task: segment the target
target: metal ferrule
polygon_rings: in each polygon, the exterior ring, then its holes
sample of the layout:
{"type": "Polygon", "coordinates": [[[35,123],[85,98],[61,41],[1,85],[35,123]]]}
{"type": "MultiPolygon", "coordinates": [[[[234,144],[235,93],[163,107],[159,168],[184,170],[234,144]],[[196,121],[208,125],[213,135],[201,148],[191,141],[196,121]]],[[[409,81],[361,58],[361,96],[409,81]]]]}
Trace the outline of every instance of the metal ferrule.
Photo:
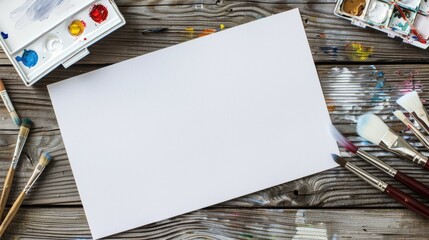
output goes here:
{"type": "Polygon", "coordinates": [[[417,111],[412,112],[411,114],[413,117],[425,131],[429,134],[429,123],[428,114],[426,110],[422,105],[421,108],[417,111]]]}
{"type": "Polygon", "coordinates": [[[357,155],[376,167],[386,173],[392,177],[396,176],[397,170],[391,167],[387,164],[382,161],[376,157],[364,151],[360,150],[359,149],[356,153],[357,155]]]}
{"type": "Polygon", "coordinates": [[[37,164],[37,165],[32,175],[28,181],[23,191],[26,193],[24,194],[28,194],[29,191],[32,187],[43,171],[45,167],[46,166],[40,165],[42,164],[37,164]]]}
{"type": "Polygon", "coordinates": [[[400,137],[390,129],[389,130],[383,137],[379,146],[402,157],[411,161],[414,163],[423,167],[426,163],[428,159],[423,155],[416,150],[403,139],[400,137]]]}
{"type": "Polygon", "coordinates": [[[423,145],[428,149],[429,149],[429,141],[423,133],[413,125],[411,124],[413,123],[409,123],[407,126],[409,127],[414,134],[419,140],[422,144],[423,145]]]}
{"type": "Polygon", "coordinates": [[[28,135],[30,130],[29,128],[21,127],[19,133],[13,156],[13,158],[11,164],[11,168],[16,169],[20,156],[26,141],[28,135]]]}
{"type": "Polygon", "coordinates": [[[348,162],[345,166],[346,170],[347,169],[365,181],[374,187],[378,189],[383,192],[384,192],[387,187],[387,183],[386,183],[370,174],[358,167],[348,162]]]}

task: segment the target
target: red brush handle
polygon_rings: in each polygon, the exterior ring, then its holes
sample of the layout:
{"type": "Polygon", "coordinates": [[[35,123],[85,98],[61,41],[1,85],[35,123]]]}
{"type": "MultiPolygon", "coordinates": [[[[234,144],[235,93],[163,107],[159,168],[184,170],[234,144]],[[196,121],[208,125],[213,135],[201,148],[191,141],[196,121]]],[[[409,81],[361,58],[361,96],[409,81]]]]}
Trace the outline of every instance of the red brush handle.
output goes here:
{"type": "Polygon", "coordinates": [[[425,185],[418,181],[399,171],[397,171],[396,175],[393,177],[396,179],[400,182],[408,187],[415,192],[429,199],[429,188],[425,185]]]}
{"type": "Polygon", "coordinates": [[[409,209],[417,213],[418,213],[427,218],[429,218],[429,208],[411,196],[392,186],[388,184],[384,192],[409,209]]]}
{"type": "Polygon", "coordinates": [[[427,41],[424,38],[418,31],[414,26],[409,20],[406,16],[405,14],[399,6],[398,6],[396,2],[394,5],[400,14],[403,19],[409,24],[413,33],[414,34],[416,35],[418,39],[421,43],[426,44],[427,41]]]}

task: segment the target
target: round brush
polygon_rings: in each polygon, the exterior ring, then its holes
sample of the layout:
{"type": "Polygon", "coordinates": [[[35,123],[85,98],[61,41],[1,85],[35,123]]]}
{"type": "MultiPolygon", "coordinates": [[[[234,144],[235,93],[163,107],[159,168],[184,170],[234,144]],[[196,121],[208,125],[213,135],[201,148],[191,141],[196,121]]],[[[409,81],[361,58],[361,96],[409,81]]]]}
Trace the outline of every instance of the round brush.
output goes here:
{"type": "Polygon", "coordinates": [[[390,185],[383,181],[370,174],[362,169],[349,162],[337,155],[333,154],[332,155],[333,160],[341,166],[345,168],[377,189],[385,193],[409,209],[424,216],[424,217],[429,218],[429,208],[425,205],[406,193],[405,193],[391,185],[390,185]]]}
{"type": "Polygon", "coordinates": [[[22,150],[24,146],[32,125],[32,121],[27,118],[23,118],[22,122],[18,136],[17,142],[15,146],[15,150],[13,156],[4,184],[2,192],[0,198],[0,219],[1,219],[9,194],[13,180],[16,168],[19,161],[22,150]]]}

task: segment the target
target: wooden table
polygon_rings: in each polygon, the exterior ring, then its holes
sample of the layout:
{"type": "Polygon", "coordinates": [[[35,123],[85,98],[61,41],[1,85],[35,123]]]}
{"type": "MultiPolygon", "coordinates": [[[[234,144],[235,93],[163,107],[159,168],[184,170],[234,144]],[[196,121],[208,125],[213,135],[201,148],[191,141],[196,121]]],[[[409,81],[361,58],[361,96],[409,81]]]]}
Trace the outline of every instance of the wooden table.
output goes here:
{"type": "MultiPolygon", "coordinates": [[[[8,230],[5,239],[36,239],[91,238],[90,233],[46,86],[48,84],[111,64],[189,40],[294,8],[300,9],[309,41],[333,122],[360,147],[379,156],[388,163],[429,185],[429,175],[411,164],[368,144],[356,136],[355,125],[357,117],[363,113],[372,112],[377,114],[396,130],[401,131],[420,151],[429,154],[403,126],[394,117],[391,111],[399,109],[394,100],[409,90],[419,90],[423,99],[429,99],[429,50],[422,50],[389,38],[384,34],[371,29],[361,29],[333,15],[335,0],[314,0],[310,1],[274,0],[237,1],[223,0],[116,0],[127,21],[127,25],[90,48],[91,55],[67,70],[59,68],[50,74],[34,87],[25,87],[3,52],[0,52],[0,77],[4,82],[20,116],[30,118],[36,123],[24,151],[35,162],[43,149],[53,151],[54,160],[34,188],[8,230]]],[[[205,209],[197,211],[114,236],[110,239],[136,238],[141,239],[276,239],[293,238],[300,239],[389,238],[404,238],[425,239],[429,237],[428,221],[401,206],[342,168],[337,168],[277,186],[205,209]]],[[[0,106],[0,183],[3,183],[16,140],[17,131],[4,107],[0,106]]],[[[19,165],[9,203],[15,199],[31,173],[34,166],[24,157],[19,165]]],[[[349,160],[391,184],[405,189],[365,162],[351,156],[349,160]]],[[[219,71],[222,67],[222,62],[213,62],[212,66],[207,66],[207,72],[219,71]]],[[[96,119],[88,119],[88,124],[96,124],[96,119]]],[[[174,195],[170,202],[174,205],[174,195]]],[[[316,138],[311,144],[317,144],[316,138]]]]}

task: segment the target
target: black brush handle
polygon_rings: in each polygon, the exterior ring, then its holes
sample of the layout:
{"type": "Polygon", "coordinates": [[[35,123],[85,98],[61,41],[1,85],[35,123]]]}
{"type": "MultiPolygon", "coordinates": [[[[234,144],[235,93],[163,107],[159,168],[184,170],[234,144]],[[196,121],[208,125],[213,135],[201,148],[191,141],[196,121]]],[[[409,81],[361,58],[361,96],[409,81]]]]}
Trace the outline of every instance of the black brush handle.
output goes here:
{"type": "Polygon", "coordinates": [[[397,180],[415,192],[423,196],[428,199],[429,199],[429,188],[425,185],[411,177],[399,171],[397,171],[396,175],[393,177],[397,180]]]}
{"type": "Polygon", "coordinates": [[[388,184],[384,192],[389,195],[407,208],[427,218],[429,218],[429,208],[411,196],[394,187],[388,184]]]}

